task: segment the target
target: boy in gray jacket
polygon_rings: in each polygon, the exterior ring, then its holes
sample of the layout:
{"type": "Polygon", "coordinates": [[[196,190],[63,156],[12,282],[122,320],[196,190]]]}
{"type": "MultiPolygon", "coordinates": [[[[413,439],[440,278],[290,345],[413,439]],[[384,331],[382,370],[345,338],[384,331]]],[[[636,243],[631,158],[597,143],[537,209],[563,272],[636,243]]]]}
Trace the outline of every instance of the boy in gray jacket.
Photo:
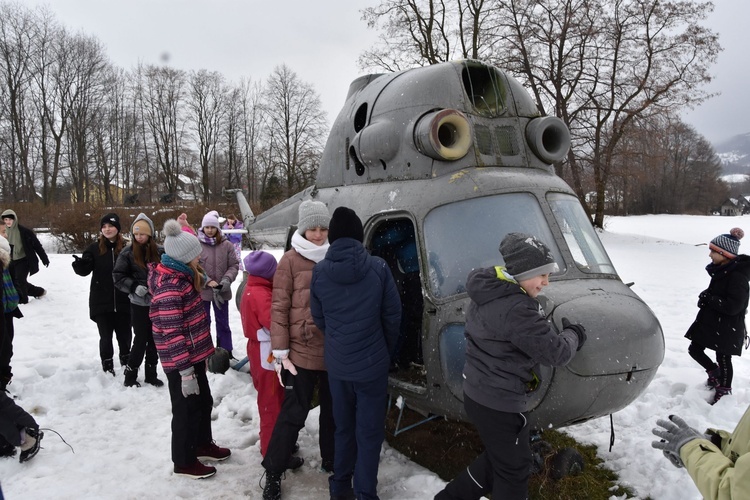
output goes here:
{"type": "Polygon", "coordinates": [[[436,495],[435,500],[457,499],[470,500],[491,493],[493,498],[526,499],[532,458],[526,414],[528,394],[536,388],[538,379],[533,370],[535,365],[564,366],[570,361],[586,340],[585,329],[563,318],[563,330],[560,334],[544,316],[537,298],[542,289],[548,285],[549,274],[558,270],[549,248],[536,237],[520,233],[509,233],[501,240],[500,251],[506,265],[473,270],[468,277],[466,287],[471,300],[466,317],[465,334],[467,341],[464,374],[464,404],[467,414],[476,427],[486,450],[465,470],[436,495]]]}

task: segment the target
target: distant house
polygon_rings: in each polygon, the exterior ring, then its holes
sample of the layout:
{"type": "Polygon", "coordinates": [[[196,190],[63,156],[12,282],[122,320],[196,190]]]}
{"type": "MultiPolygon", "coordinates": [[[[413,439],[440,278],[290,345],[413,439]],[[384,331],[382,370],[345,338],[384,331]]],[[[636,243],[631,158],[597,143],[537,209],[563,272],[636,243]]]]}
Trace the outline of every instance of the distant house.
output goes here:
{"type": "Polygon", "coordinates": [[[202,198],[202,185],[200,181],[180,173],[177,178],[177,182],[176,193],[164,193],[159,196],[158,199],[161,203],[172,203],[178,201],[200,201],[202,198]]]}
{"type": "MultiPolygon", "coordinates": [[[[97,182],[92,182],[87,185],[86,181],[84,181],[83,186],[85,192],[88,188],[88,201],[95,204],[102,204],[106,203],[106,193],[103,185],[97,182]]],[[[115,204],[122,204],[127,194],[124,188],[114,183],[109,183],[109,191],[111,198],[111,202],[115,204]]],[[[78,200],[75,189],[71,189],[70,194],[71,203],[75,203],[83,200],[78,200]]]]}
{"type": "Polygon", "coordinates": [[[750,195],[741,195],[738,199],[738,204],[741,206],[743,215],[750,213],[750,195]]]}
{"type": "MultiPolygon", "coordinates": [[[[743,210],[744,204],[737,199],[733,198],[730,198],[723,202],[720,208],[720,214],[723,216],[738,216],[743,214],[743,210]]],[[[743,199],[746,204],[747,200],[743,199]]]]}

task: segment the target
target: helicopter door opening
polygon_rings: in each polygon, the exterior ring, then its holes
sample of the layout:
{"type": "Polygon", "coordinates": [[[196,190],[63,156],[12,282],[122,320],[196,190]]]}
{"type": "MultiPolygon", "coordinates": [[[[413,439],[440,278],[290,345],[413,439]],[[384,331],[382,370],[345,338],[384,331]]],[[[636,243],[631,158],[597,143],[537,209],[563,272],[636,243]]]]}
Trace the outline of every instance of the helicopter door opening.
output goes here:
{"type": "Polygon", "coordinates": [[[407,218],[394,218],[390,215],[386,221],[378,222],[371,233],[369,245],[372,255],[381,257],[388,263],[399,291],[402,305],[402,320],[396,358],[391,367],[391,376],[407,379],[412,382],[424,381],[424,365],[422,339],[422,321],[424,302],[422,291],[422,281],[420,272],[418,243],[413,222],[407,218]]]}

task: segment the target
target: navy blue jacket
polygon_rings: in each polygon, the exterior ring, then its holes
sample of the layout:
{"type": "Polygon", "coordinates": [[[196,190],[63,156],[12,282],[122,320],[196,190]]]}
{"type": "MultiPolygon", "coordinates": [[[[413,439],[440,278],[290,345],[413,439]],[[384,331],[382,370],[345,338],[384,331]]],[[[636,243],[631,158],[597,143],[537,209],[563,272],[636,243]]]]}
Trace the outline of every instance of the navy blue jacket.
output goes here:
{"type": "Polygon", "coordinates": [[[340,380],[361,382],[374,380],[387,374],[391,359],[395,353],[401,318],[401,306],[399,294],[389,268],[384,260],[370,255],[361,243],[351,238],[339,238],[330,247],[325,258],[314,267],[312,276],[310,304],[313,320],[324,334],[324,357],[329,377],[340,380]]]}

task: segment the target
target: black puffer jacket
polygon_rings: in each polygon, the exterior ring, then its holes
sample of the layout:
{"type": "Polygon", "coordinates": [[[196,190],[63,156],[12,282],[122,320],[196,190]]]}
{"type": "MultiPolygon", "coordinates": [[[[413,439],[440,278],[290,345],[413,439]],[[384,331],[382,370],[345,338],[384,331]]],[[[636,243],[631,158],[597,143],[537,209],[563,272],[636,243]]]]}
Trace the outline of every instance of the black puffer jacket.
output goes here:
{"type": "Polygon", "coordinates": [[[463,388],[466,395],[479,404],[502,412],[522,412],[527,410],[529,385],[533,378],[532,371],[535,365],[562,366],[567,364],[576,353],[579,338],[573,331],[566,329],[559,334],[550,322],[542,314],[539,302],[526,294],[519,284],[494,267],[472,270],[467,279],[466,289],[471,300],[466,316],[465,333],[467,341],[463,388]]]}
{"type": "Polygon", "coordinates": [[[98,241],[89,246],[83,253],[81,258],[74,260],[72,266],[77,275],[84,276],[93,273],[91,279],[89,300],[90,318],[95,321],[95,317],[102,314],[125,311],[129,311],[130,303],[127,294],[115,289],[113,277],[113,269],[117,256],[114,252],[115,245],[106,240],[107,250],[104,254],[99,254],[99,245],[98,241]]]}
{"type": "Polygon", "coordinates": [[[706,298],[700,301],[702,305],[693,324],[689,328],[685,336],[703,347],[725,354],[736,355],[741,355],[744,340],[746,332],[745,325],[745,316],[750,294],[750,257],[746,255],[740,255],[735,259],[722,266],[709,265],[705,268],[711,277],[708,289],[703,292],[706,298]]]}
{"type": "MultiPolygon", "coordinates": [[[[135,261],[135,257],[133,253],[133,245],[131,244],[123,249],[116,261],[113,271],[113,276],[115,287],[120,291],[127,294],[132,304],[149,307],[151,300],[151,294],[149,293],[142,297],[135,294],[135,290],[139,284],[147,287],[148,269],[140,266],[135,261]]],[[[158,252],[160,257],[164,252],[163,247],[158,245],[158,252]]]]}

